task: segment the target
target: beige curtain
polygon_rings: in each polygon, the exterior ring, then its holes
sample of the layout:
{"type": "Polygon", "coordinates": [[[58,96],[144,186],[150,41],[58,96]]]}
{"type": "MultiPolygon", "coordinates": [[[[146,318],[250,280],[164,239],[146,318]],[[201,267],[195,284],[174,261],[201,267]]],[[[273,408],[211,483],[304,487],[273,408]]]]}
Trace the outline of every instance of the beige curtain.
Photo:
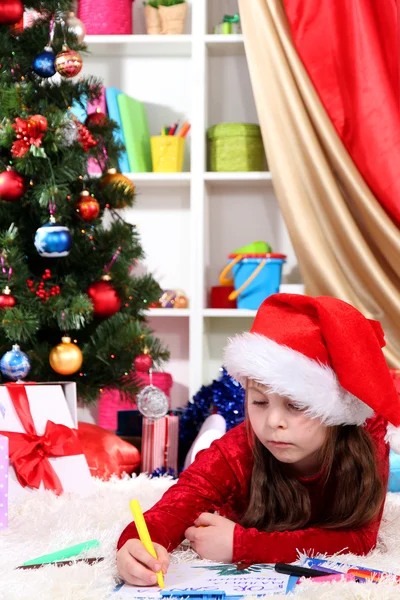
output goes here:
{"type": "Polygon", "coordinates": [[[400,239],[399,230],[387,215],[367,186],[343,145],[323,107],[291,40],[290,30],[281,0],[239,0],[239,4],[247,56],[256,104],[275,190],[297,256],[308,294],[334,296],[353,304],[367,317],[379,320],[384,328],[387,342],[385,353],[390,366],[400,367],[400,239]]]}

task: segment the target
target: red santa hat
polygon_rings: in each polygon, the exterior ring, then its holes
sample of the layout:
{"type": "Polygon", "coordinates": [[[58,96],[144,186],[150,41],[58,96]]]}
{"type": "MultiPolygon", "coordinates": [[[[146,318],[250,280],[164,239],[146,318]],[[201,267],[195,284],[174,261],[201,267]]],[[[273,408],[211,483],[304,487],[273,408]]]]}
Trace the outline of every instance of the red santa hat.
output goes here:
{"type": "Polygon", "coordinates": [[[312,297],[283,293],[269,296],[260,307],[250,332],[239,335],[229,341],[225,351],[225,364],[229,373],[243,385],[248,377],[268,386],[273,392],[289,397],[311,417],[317,417],[327,425],[361,425],[376,412],[389,422],[386,439],[394,451],[400,454],[400,400],[381,349],[385,344],[383,331],[379,322],[367,319],[356,309],[347,303],[331,297],[312,297]]]}

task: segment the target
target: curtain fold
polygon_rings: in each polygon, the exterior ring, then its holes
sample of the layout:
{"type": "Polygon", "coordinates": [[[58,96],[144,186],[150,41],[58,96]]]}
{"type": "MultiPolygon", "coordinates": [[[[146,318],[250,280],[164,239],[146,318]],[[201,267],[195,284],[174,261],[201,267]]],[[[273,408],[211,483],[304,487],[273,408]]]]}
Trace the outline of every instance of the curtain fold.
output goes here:
{"type": "Polygon", "coordinates": [[[251,79],[258,113],[275,189],[309,295],[331,295],[350,302],[368,317],[380,320],[385,330],[387,342],[385,351],[388,362],[394,366],[400,366],[400,238],[398,228],[373,194],[347,151],[326,111],[293,43],[291,29],[281,0],[239,0],[240,12],[251,79]]]}

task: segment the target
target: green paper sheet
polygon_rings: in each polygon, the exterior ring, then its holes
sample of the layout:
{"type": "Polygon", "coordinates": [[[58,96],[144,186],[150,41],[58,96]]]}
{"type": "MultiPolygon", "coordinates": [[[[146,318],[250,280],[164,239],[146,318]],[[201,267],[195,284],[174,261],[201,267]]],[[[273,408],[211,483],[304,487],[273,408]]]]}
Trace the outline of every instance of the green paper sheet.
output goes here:
{"type": "Polygon", "coordinates": [[[150,144],[150,134],[146,111],[144,104],[125,94],[118,95],[118,102],[125,142],[129,163],[131,173],[148,172],[152,172],[152,164],[150,144]]]}

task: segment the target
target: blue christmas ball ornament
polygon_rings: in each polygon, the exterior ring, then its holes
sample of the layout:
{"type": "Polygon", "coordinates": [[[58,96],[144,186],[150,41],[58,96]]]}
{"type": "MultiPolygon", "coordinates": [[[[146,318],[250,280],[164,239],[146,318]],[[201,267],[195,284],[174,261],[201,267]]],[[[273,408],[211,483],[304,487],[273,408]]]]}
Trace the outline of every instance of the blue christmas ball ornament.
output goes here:
{"type": "Polygon", "coordinates": [[[0,369],[2,374],[9,379],[15,381],[25,378],[29,372],[31,367],[28,356],[25,353],[21,351],[19,345],[13,345],[12,349],[4,354],[0,361],[0,369]]]}
{"type": "Polygon", "coordinates": [[[49,78],[56,74],[55,59],[55,55],[50,46],[46,46],[43,51],[36,56],[33,61],[33,69],[36,74],[43,78],[49,78]]]}
{"type": "Polygon", "coordinates": [[[52,218],[49,222],[40,227],[36,232],[35,237],[34,244],[40,256],[54,258],[64,257],[68,255],[72,244],[72,238],[69,229],[65,226],[59,224],[52,218]]]}

